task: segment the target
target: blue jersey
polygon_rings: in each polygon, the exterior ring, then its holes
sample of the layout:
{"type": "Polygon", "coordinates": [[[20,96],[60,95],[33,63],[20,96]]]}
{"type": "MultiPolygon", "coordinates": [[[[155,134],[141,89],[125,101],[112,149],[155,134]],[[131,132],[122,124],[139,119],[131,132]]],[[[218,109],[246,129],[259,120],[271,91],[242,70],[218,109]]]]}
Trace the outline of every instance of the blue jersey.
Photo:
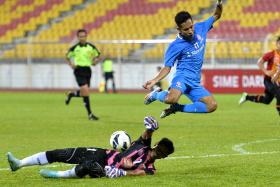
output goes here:
{"type": "Polygon", "coordinates": [[[177,60],[177,65],[176,72],[174,76],[179,76],[183,77],[187,80],[188,84],[200,83],[201,75],[201,70],[203,62],[206,45],[206,37],[208,32],[212,27],[213,22],[214,24],[214,17],[212,16],[205,21],[199,22],[194,24],[194,34],[192,40],[188,40],[183,38],[179,33],[177,38],[170,44],[165,54],[164,61],[166,67],[170,67],[174,66],[174,65],[177,60]]]}

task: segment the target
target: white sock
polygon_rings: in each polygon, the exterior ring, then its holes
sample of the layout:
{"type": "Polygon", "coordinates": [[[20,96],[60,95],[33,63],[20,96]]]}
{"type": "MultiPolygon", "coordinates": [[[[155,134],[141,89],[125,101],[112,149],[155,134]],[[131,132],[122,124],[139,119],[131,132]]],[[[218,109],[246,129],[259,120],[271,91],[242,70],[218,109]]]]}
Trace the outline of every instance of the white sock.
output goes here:
{"type": "Polygon", "coordinates": [[[48,161],[46,156],[46,152],[41,152],[36,154],[35,154],[31,156],[25,158],[21,160],[20,159],[20,163],[19,166],[22,167],[36,165],[43,165],[48,164],[48,161]]]}
{"type": "Polygon", "coordinates": [[[78,178],[78,177],[75,172],[75,167],[72,168],[72,169],[64,171],[57,171],[57,175],[61,178],[78,178]]]}

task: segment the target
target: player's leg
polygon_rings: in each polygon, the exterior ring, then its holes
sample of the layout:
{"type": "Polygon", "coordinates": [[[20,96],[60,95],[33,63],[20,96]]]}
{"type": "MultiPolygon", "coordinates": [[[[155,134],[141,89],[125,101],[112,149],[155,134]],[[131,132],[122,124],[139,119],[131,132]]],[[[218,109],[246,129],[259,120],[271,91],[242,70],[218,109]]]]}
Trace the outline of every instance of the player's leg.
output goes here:
{"type": "Polygon", "coordinates": [[[175,88],[176,89],[172,88],[171,88],[166,96],[165,95],[164,103],[169,104],[175,104],[179,101],[181,94],[182,96],[182,91],[175,88]]]}
{"type": "Polygon", "coordinates": [[[66,94],[65,104],[68,105],[69,105],[70,101],[71,101],[72,97],[80,97],[80,90],[75,90],[77,91],[71,91],[66,94]]]}
{"type": "MultiPolygon", "coordinates": [[[[71,101],[72,97],[81,97],[80,93],[80,89],[75,91],[69,92],[68,92],[66,96],[65,103],[67,105],[69,105],[70,101],[71,101]]],[[[78,66],[74,71],[75,78],[77,83],[78,83],[79,87],[84,81],[82,80],[84,79],[81,75],[81,71],[82,71],[78,66]]]]}
{"type": "Polygon", "coordinates": [[[116,89],[114,77],[114,72],[111,72],[111,77],[112,83],[113,93],[116,93],[117,92],[116,89]]]}
{"type": "Polygon", "coordinates": [[[239,102],[239,104],[243,104],[244,102],[249,101],[257,103],[270,104],[274,97],[275,93],[275,87],[273,83],[272,84],[270,80],[264,80],[265,89],[264,94],[265,95],[248,95],[247,93],[243,93],[241,98],[239,102]]]}
{"type": "Polygon", "coordinates": [[[60,162],[72,164],[77,164],[81,162],[86,156],[87,150],[88,149],[84,147],[80,147],[78,148],[71,148],[59,149],[51,150],[44,152],[37,153],[35,154],[22,159],[22,160],[18,159],[11,154],[13,153],[8,152],[7,154],[7,158],[10,165],[12,171],[15,171],[23,167],[31,166],[36,165],[43,165],[55,162],[60,162]]]}
{"type": "Polygon", "coordinates": [[[265,92],[265,95],[247,95],[246,97],[246,101],[249,101],[257,103],[270,104],[274,97],[270,92],[265,92]]]}
{"type": "Polygon", "coordinates": [[[83,148],[78,148],[69,152],[66,155],[66,151],[58,150],[47,152],[48,157],[52,158],[51,161],[71,163],[80,163],[73,168],[69,170],[63,171],[58,171],[48,170],[44,169],[40,171],[40,173],[43,177],[50,178],[78,178],[76,177],[82,178],[87,175],[89,175],[94,178],[97,178],[105,176],[105,173],[104,168],[107,163],[107,157],[106,150],[104,149],[97,148],[91,147],[93,148],[89,148],[81,147],[83,148]]]}
{"type": "Polygon", "coordinates": [[[276,109],[280,117],[280,85],[274,84],[274,92],[273,92],[275,96],[276,100],[276,109]]]}
{"type": "Polygon", "coordinates": [[[205,104],[206,104],[207,108],[207,113],[209,113],[214,112],[217,108],[217,103],[214,97],[213,96],[213,95],[209,96],[206,96],[202,98],[199,102],[201,102],[205,104]]]}
{"type": "Polygon", "coordinates": [[[79,178],[76,173],[76,166],[71,169],[63,171],[58,171],[46,169],[41,169],[40,172],[39,172],[42,177],[49,178],[79,178]]]}
{"type": "Polygon", "coordinates": [[[206,89],[202,86],[200,85],[195,87],[188,93],[190,94],[186,95],[192,100],[193,104],[191,104],[188,106],[184,106],[183,112],[200,113],[209,113],[215,111],[217,108],[217,103],[215,99],[211,93],[206,89]]]}
{"type": "Polygon", "coordinates": [[[63,171],[57,171],[53,170],[45,169],[40,170],[40,175],[46,178],[82,178],[88,175],[93,178],[98,178],[103,177],[105,176],[105,172],[104,168],[105,166],[95,161],[91,160],[87,160],[77,165],[71,169],[63,171]]]}
{"type": "Polygon", "coordinates": [[[169,104],[173,104],[177,103],[182,93],[184,93],[187,89],[186,85],[184,82],[184,78],[179,77],[175,77],[172,81],[168,92],[167,90],[162,91],[160,87],[158,87],[153,91],[145,96],[144,104],[148,105],[149,104],[157,100],[164,103],[169,104]]]}
{"type": "Polygon", "coordinates": [[[109,78],[109,77],[107,72],[104,73],[105,80],[105,84],[104,89],[105,87],[104,92],[107,93],[108,93],[108,89],[107,85],[109,78]]]}
{"type": "Polygon", "coordinates": [[[93,160],[87,160],[82,163],[76,166],[75,168],[75,172],[78,177],[82,178],[87,175],[88,175],[93,178],[97,178],[104,177],[105,175],[105,169],[104,171],[105,165],[97,161],[93,160]]]}
{"type": "Polygon", "coordinates": [[[279,95],[276,96],[277,101],[276,104],[276,110],[278,111],[279,117],[280,115],[280,92],[279,95]]]}
{"type": "Polygon", "coordinates": [[[81,87],[81,95],[83,98],[84,105],[87,111],[89,120],[98,120],[99,118],[95,116],[92,112],[90,104],[89,89],[88,85],[86,84],[82,86],[81,87]]]}
{"type": "Polygon", "coordinates": [[[12,153],[10,152],[8,152],[7,155],[7,159],[9,163],[10,167],[12,171],[15,171],[23,167],[37,165],[44,165],[49,163],[46,154],[46,152],[42,152],[38,153],[35,154],[25,158],[21,160],[14,157],[12,153]]]}
{"type": "Polygon", "coordinates": [[[72,164],[79,164],[84,159],[86,155],[87,149],[86,147],[80,147],[76,148],[72,148],[58,149],[46,151],[46,156],[49,163],[58,162],[60,162],[72,164]]]}
{"type": "Polygon", "coordinates": [[[88,75],[84,77],[83,82],[80,83],[80,88],[81,92],[80,93],[83,98],[84,105],[87,111],[89,120],[98,120],[99,118],[95,116],[92,112],[90,104],[90,94],[89,90],[90,84],[91,74],[88,74],[88,75]]]}
{"type": "Polygon", "coordinates": [[[176,103],[171,105],[170,107],[166,109],[162,112],[160,117],[163,118],[170,115],[170,114],[178,112],[193,113],[207,113],[212,112],[216,110],[217,106],[216,102],[214,98],[204,87],[200,86],[197,87],[192,89],[191,89],[188,95],[187,93],[187,96],[191,99],[193,103],[184,105],[176,103]]]}
{"type": "Polygon", "coordinates": [[[80,177],[81,178],[85,176],[86,175],[88,175],[93,178],[99,178],[105,176],[105,172],[104,168],[106,164],[107,166],[107,156],[106,151],[105,149],[95,148],[88,148],[86,153],[85,160],[78,165],[77,165],[75,169],[76,175],[80,177]]]}
{"type": "Polygon", "coordinates": [[[160,118],[164,118],[172,114],[174,114],[181,109],[179,109],[179,106],[182,106],[177,103],[182,93],[182,92],[176,89],[170,89],[170,90],[165,99],[166,103],[171,104],[168,108],[164,109],[161,113],[160,118]]]}

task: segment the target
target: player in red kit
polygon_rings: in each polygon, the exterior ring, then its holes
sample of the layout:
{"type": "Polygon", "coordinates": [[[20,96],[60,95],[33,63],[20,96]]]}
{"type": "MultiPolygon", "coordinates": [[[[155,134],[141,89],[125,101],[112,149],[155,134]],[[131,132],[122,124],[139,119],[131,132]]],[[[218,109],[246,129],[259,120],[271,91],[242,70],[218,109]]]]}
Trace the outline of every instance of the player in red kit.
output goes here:
{"type": "Polygon", "coordinates": [[[270,104],[274,97],[276,98],[276,108],[278,112],[279,116],[280,114],[280,36],[279,36],[276,41],[276,49],[273,50],[263,55],[258,61],[258,65],[260,70],[264,73],[265,77],[264,78],[264,82],[265,88],[264,95],[249,95],[245,92],[243,93],[241,98],[240,99],[239,104],[242,104],[247,101],[251,101],[257,103],[270,104]],[[264,66],[265,63],[267,63],[267,67],[264,66]]]}

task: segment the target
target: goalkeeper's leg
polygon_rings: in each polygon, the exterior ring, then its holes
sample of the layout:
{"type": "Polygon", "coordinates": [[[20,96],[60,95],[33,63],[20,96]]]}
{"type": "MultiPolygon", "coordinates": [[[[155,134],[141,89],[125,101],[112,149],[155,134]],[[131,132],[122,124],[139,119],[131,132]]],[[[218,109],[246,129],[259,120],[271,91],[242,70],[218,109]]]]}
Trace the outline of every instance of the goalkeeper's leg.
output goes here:
{"type": "Polygon", "coordinates": [[[40,172],[39,172],[42,177],[49,178],[78,178],[78,175],[77,177],[75,170],[76,170],[75,168],[77,167],[73,167],[72,169],[64,171],[57,171],[45,169],[41,169],[40,172]]]}
{"type": "Polygon", "coordinates": [[[92,160],[87,160],[69,170],[63,171],[57,171],[45,169],[40,170],[40,175],[46,178],[82,178],[88,175],[93,178],[97,178],[104,177],[105,175],[104,165],[101,163],[96,162],[92,160]]]}
{"type": "Polygon", "coordinates": [[[21,160],[14,157],[12,153],[8,152],[7,154],[7,158],[10,165],[11,171],[15,171],[23,167],[37,165],[43,165],[55,162],[60,162],[74,164],[78,164],[84,156],[87,150],[87,148],[82,147],[80,148],[73,148],[59,149],[43,152],[37,153],[33,155],[27,157],[21,160]]]}
{"type": "Polygon", "coordinates": [[[10,152],[8,152],[7,155],[7,159],[9,163],[10,167],[12,171],[15,171],[23,167],[37,165],[44,165],[49,163],[46,156],[46,152],[43,152],[37,153],[31,156],[25,158],[21,160],[20,160],[13,156],[14,155],[10,152]]]}

